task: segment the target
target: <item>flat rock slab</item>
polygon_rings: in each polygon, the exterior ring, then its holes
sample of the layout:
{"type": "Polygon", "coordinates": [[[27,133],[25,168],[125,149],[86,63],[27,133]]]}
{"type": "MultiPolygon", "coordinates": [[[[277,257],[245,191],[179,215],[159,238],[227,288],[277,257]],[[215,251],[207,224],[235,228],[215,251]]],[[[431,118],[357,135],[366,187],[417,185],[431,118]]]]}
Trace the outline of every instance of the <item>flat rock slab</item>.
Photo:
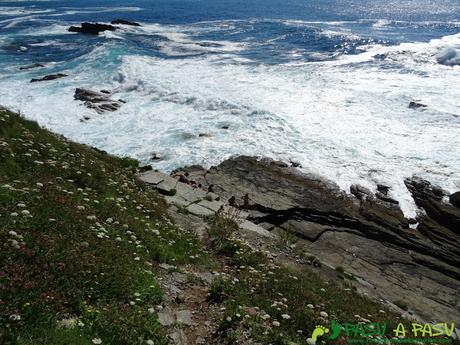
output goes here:
{"type": "Polygon", "coordinates": [[[202,200],[197,204],[199,205],[209,209],[215,212],[216,212],[224,205],[222,202],[213,200],[215,201],[202,200]]]}
{"type": "Polygon", "coordinates": [[[270,238],[274,238],[276,236],[264,228],[263,228],[254,223],[247,220],[243,220],[239,225],[240,230],[250,232],[252,232],[262,236],[270,238]]]}
{"type": "Polygon", "coordinates": [[[189,326],[193,325],[192,314],[190,310],[181,310],[176,313],[177,323],[189,326]]]}
{"type": "Polygon", "coordinates": [[[179,329],[177,330],[169,335],[169,336],[175,345],[189,345],[186,334],[185,333],[182,329],[179,329]]]}
{"type": "Polygon", "coordinates": [[[160,172],[150,171],[138,175],[138,178],[142,181],[149,184],[153,184],[156,185],[168,178],[170,178],[168,175],[160,172]]]}
{"type": "Polygon", "coordinates": [[[177,206],[178,207],[186,207],[190,205],[191,203],[191,202],[185,199],[180,196],[174,195],[176,196],[166,196],[165,199],[168,204],[177,206]]]}
{"type": "Polygon", "coordinates": [[[249,214],[248,212],[244,211],[241,210],[235,207],[227,205],[225,205],[223,209],[224,216],[225,215],[234,218],[240,219],[244,219],[248,218],[249,214]]]}
{"type": "Polygon", "coordinates": [[[159,323],[163,326],[170,326],[174,324],[175,323],[175,319],[174,316],[171,311],[167,310],[165,310],[163,311],[158,313],[158,317],[159,323]]]}
{"type": "Polygon", "coordinates": [[[197,204],[192,204],[187,207],[187,209],[188,211],[193,214],[197,216],[203,217],[210,216],[214,215],[215,213],[209,209],[204,207],[197,204]]]}

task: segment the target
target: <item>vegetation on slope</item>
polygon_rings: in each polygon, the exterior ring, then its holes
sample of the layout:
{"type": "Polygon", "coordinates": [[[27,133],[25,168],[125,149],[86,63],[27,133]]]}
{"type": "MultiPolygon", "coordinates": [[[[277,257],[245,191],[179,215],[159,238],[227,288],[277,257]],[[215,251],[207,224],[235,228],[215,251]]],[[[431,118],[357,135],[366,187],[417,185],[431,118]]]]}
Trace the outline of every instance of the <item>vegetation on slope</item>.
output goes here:
{"type": "Polygon", "coordinates": [[[124,344],[146,343],[165,344],[167,339],[159,326],[153,309],[162,299],[162,292],[156,280],[158,262],[178,264],[189,262],[201,263],[207,260],[195,236],[173,225],[166,215],[163,201],[135,180],[133,173],[138,162],[130,159],[115,158],[82,145],[72,143],[41,128],[36,124],[6,111],[0,111],[0,239],[2,246],[0,253],[0,343],[37,344],[124,344]]]}

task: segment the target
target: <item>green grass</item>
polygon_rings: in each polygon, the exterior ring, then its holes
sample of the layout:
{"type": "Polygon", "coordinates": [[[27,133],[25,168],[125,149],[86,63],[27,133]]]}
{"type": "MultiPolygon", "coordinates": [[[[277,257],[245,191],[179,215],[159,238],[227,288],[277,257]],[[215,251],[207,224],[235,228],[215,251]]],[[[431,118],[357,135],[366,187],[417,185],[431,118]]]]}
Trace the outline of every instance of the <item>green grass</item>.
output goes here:
{"type": "Polygon", "coordinates": [[[209,260],[196,237],[190,233],[175,226],[166,215],[166,209],[162,198],[138,183],[133,175],[138,163],[133,159],[113,157],[85,146],[70,142],[41,128],[37,124],[5,111],[0,111],[0,260],[0,344],[92,344],[93,339],[100,338],[103,344],[141,344],[150,339],[156,344],[167,344],[167,339],[156,318],[148,309],[162,302],[162,292],[156,278],[158,274],[157,263],[164,262],[177,265],[187,263],[205,264],[209,260]]]}
{"type": "MultiPolygon", "coordinates": [[[[229,343],[235,343],[242,335],[249,333],[262,344],[307,344],[307,339],[317,325],[330,326],[330,321],[357,323],[364,318],[376,322],[389,322],[394,326],[400,317],[377,302],[357,293],[352,286],[326,281],[317,274],[306,270],[298,270],[278,265],[263,252],[253,250],[243,242],[233,238],[231,234],[237,232],[235,227],[232,232],[228,221],[217,219],[209,232],[220,239],[214,241],[220,245],[215,251],[227,257],[227,265],[233,268],[235,275],[228,276],[215,281],[209,291],[210,300],[224,302],[226,310],[220,329],[220,335],[229,343]],[[324,319],[319,315],[322,311],[328,313],[328,318],[324,319]]],[[[325,338],[326,343],[336,343],[325,338]]]]}

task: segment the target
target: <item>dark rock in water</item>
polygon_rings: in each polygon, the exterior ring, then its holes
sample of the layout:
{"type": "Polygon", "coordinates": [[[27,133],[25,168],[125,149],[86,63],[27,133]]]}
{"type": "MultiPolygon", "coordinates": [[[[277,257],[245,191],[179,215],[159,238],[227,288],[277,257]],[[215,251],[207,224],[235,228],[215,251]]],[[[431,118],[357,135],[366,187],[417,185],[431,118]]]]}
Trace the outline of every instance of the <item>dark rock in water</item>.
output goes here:
{"type": "Polygon", "coordinates": [[[386,196],[391,188],[388,186],[380,184],[377,184],[377,191],[378,191],[386,196]]]}
{"type": "Polygon", "coordinates": [[[302,168],[302,167],[301,163],[296,161],[290,160],[290,163],[292,167],[297,168],[302,168]]]}
{"type": "Polygon", "coordinates": [[[90,23],[86,22],[81,24],[81,27],[72,26],[67,30],[70,32],[84,33],[85,34],[97,35],[101,32],[108,31],[115,31],[117,28],[114,26],[106,24],[94,23],[90,23]]]}
{"type": "Polygon", "coordinates": [[[107,90],[100,90],[101,93],[107,94],[111,94],[111,92],[107,90]]]}
{"type": "Polygon", "coordinates": [[[371,198],[373,197],[373,193],[367,188],[360,185],[354,184],[350,186],[350,193],[356,197],[360,200],[363,200],[367,198],[371,198]]]}
{"type": "Polygon", "coordinates": [[[417,206],[424,209],[427,215],[422,219],[431,218],[433,222],[437,223],[459,235],[460,235],[460,209],[452,205],[443,202],[441,197],[437,191],[439,188],[432,186],[430,182],[417,177],[413,177],[405,180],[406,186],[411,193],[417,206]]]}
{"type": "Polygon", "coordinates": [[[418,223],[417,219],[411,218],[409,218],[408,221],[410,225],[414,225],[418,223]]]}
{"type": "Polygon", "coordinates": [[[121,19],[116,19],[111,22],[111,24],[118,25],[122,25],[137,26],[141,26],[140,24],[136,22],[132,22],[127,20],[121,19]]]}
{"type": "Polygon", "coordinates": [[[49,81],[65,77],[69,76],[67,74],[59,73],[56,74],[53,74],[45,76],[41,78],[35,78],[31,79],[32,84],[34,82],[49,81]]]}
{"type": "Polygon", "coordinates": [[[122,103],[118,101],[110,99],[110,97],[106,94],[95,91],[79,88],[77,88],[74,95],[74,99],[83,101],[85,106],[91,109],[94,109],[97,113],[112,112],[117,110],[121,107],[122,103]]]}
{"type": "Polygon", "coordinates": [[[388,56],[388,54],[386,53],[382,54],[377,54],[373,56],[374,59],[379,60],[385,60],[388,56]]]}
{"type": "Polygon", "coordinates": [[[153,153],[151,157],[152,160],[162,160],[163,158],[160,154],[154,153],[153,153]]]}
{"type": "Polygon", "coordinates": [[[288,168],[289,166],[286,162],[280,161],[274,161],[276,160],[272,161],[272,164],[278,167],[283,168],[288,168]]]}
{"type": "Polygon", "coordinates": [[[411,101],[408,106],[410,109],[414,109],[425,108],[428,106],[426,105],[415,101],[411,101]]]}
{"type": "Polygon", "coordinates": [[[35,64],[25,65],[27,66],[22,66],[18,69],[21,70],[27,70],[35,68],[40,68],[45,67],[45,65],[38,63],[33,63],[35,64]]]}
{"type": "MultiPolygon", "coordinates": [[[[428,215],[418,219],[418,231],[409,228],[409,220],[405,218],[398,205],[372,197],[366,197],[369,191],[358,186],[354,188],[363,199],[358,204],[354,198],[341,191],[337,185],[313,175],[307,175],[292,167],[283,167],[273,160],[242,156],[231,158],[208,170],[199,167],[183,169],[189,172],[189,178],[202,184],[205,189],[212,185],[223,201],[235,196],[238,201],[249,193],[251,202],[247,210],[250,220],[269,229],[289,232],[297,237],[296,247],[316,257],[329,267],[343,266],[345,271],[355,276],[359,288],[379,298],[395,301],[402,296],[415,313],[425,319],[445,319],[460,320],[460,312],[456,304],[460,287],[460,226],[457,222],[460,209],[438,200],[428,182],[406,181],[418,205],[426,210],[428,215]]],[[[382,197],[387,198],[381,191],[382,197]]]]}
{"type": "Polygon", "coordinates": [[[210,134],[206,133],[201,133],[200,132],[199,137],[212,137],[210,134]]]}
{"type": "Polygon", "coordinates": [[[458,208],[460,208],[460,191],[454,193],[449,196],[449,200],[451,204],[458,208]]]}
{"type": "Polygon", "coordinates": [[[225,125],[221,127],[221,128],[226,130],[230,128],[228,125],[225,125]]]}

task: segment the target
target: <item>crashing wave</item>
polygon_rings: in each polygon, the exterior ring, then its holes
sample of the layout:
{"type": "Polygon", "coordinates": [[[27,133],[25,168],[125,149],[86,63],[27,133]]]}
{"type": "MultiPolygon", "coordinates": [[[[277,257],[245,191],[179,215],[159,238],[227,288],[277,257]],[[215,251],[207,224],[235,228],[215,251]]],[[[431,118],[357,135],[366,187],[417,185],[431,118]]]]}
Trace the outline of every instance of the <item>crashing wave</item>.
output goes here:
{"type": "Polygon", "coordinates": [[[452,47],[445,47],[436,57],[436,59],[439,64],[441,64],[449,66],[460,65],[460,52],[456,49],[452,47]]]}

